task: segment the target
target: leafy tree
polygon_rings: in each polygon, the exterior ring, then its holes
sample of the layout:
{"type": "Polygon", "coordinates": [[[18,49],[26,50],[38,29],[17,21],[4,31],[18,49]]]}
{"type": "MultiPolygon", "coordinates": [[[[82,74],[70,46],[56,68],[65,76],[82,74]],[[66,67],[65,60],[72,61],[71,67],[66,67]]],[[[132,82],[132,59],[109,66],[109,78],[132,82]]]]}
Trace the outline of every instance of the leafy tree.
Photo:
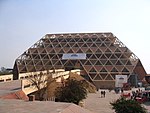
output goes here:
{"type": "Polygon", "coordinates": [[[83,86],[81,81],[78,81],[72,78],[70,79],[69,79],[66,81],[65,82],[63,86],[57,88],[55,92],[55,96],[57,101],[63,102],[67,102],[72,103],[79,104],[80,101],[86,98],[87,94],[87,92],[84,86],[83,86]]]}
{"type": "Polygon", "coordinates": [[[122,97],[120,98],[115,101],[111,103],[109,103],[113,106],[112,109],[114,109],[116,113],[147,113],[145,108],[138,102],[136,100],[128,99],[122,97]]]}

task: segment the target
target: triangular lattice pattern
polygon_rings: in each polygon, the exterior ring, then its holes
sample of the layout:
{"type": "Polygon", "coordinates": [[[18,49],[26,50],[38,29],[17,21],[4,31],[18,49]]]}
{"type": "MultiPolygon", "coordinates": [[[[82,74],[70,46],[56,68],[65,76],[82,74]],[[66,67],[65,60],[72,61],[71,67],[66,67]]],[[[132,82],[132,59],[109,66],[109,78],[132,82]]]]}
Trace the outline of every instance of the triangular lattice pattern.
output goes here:
{"type": "Polygon", "coordinates": [[[139,60],[120,40],[111,33],[81,33],[77,34],[73,33],[75,34],[47,34],[30,48],[21,55],[16,61],[16,66],[18,70],[19,73],[25,72],[29,72],[45,70],[54,69],[58,69],[62,68],[67,70],[76,69],[80,69],[84,72],[81,74],[86,74],[91,80],[92,81],[114,81],[115,79],[114,75],[126,75],[130,76],[133,73],[135,73],[134,70],[139,60]],[[69,53],[73,54],[82,53],[86,54],[86,59],[62,59],[63,54],[67,53],[65,54],[69,53]]]}

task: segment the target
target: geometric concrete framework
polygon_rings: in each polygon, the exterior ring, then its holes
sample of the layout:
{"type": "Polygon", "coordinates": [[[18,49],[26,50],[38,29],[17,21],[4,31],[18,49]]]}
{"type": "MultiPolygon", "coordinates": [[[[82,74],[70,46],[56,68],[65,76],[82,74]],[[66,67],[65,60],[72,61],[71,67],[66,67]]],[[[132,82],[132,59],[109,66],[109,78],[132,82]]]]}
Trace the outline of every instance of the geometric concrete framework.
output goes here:
{"type": "Polygon", "coordinates": [[[57,69],[66,69],[64,70],[80,69],[81,71],[81,75],[87,79],[94,84],[98,88],[103,88],[114,87],[115,85],[115,76],[118,75],[128,75],[128,80],[130,81],[134,81],[129,79],[135,77],[130,77],[130,75],[136,75],[140,81],[143,81],[146,74],[146,72],[142,65],[142,64],[139,58],[132,52],[115,36],[111,33],[75,33],[69,34],[71,33],[67,34],[47,34],[41,39],[21,55],[20,57],[16,59],[14,67],[14,79],[18,79],[18,73],[22,73],[40,71],[44,70],[57,69]]]}

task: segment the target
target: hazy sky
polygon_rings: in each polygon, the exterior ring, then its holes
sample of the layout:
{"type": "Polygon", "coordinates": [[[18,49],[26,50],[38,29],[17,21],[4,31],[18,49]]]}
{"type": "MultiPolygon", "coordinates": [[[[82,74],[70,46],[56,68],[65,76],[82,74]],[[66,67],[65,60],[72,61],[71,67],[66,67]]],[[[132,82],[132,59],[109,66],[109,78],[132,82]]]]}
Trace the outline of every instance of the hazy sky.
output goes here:
{"type": "Polygon", "coordinates": [[[66,33],[71,32],[69,33],[84,32],[111,32],[115,35],[133,52],[137,55],[137,57],[141,59],[143,65],[148,73],[150,73],[150,28],[150,0],[0,0],[0,67],[5,66],[3,67],[8,67],[12,68],[14,64],[16,58],[20,56],[23,52],[33,45],[36,42],[47,33],[66,33]]]}

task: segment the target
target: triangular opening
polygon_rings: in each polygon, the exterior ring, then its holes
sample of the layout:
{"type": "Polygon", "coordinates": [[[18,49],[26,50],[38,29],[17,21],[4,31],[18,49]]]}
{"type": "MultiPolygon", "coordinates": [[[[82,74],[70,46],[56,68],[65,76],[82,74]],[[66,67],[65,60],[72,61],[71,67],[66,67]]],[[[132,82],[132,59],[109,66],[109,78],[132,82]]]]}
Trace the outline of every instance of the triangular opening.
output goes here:
{"type": "Polygon", "coordinates": [[[90,39],[86,38],[81,38],[85,41],[83,42],[86,42],[90,39]]]}
{"type": "Polygon", "coordinates": [[[57,42],[57,39],[51,38],[50,41],[53,42],[57,42]]]}
{"type": "Polygon", "coordinates": [[[114,44],[112,43],[111,42],[110,47],[114,47],[114,44]]]}
{"type": "Polygon", "coordinates": [[[68,60],[61,60],[62,64],[65,65],[67,61],[68,60]]]}
{"type": "Polygon", "coordinates": [[[114,55],[118,57],[116,58],[120,58],[121,54],[119,53],[114,55]]]}
{"type": "Polygon", "coordinates": [[[96,74],[89,74],[89,75],[93,80],[95,78],[96,74]]]}
{"type": "Polygon", "coordinates": [[[33,58],[36,59],[40,59],[40,57],[41,56],[37,55],[33,58]]]}
{"type": "Polygon", "coordinates": [[[62,58],[62,55],[64,54],[57,54],[59,58],[62,58]]]}
{"type": "Polygon", "coordinates": [[[93,36],[96,38],[91,38],[93,42],[96,42],[97,38],[97,36],[93,36]]]}
{"type": "Polygon", "coordinates": [[[94,63],[98,60],[90,60],[90,62],[94,65],[96,64],[94,63]]]}
{"type": "Polygon", "coordinates": [[[64,65],[67,67],[74,67],[74,64],[71,63],[71,61],[69,61],[64,65]]]}
{"type": "Polygon", "coordinates": [[[29,63],[28,61],[27,65],[34,65],[34,63],[31,59],[30,62],[28,59],[29,63]]]}
{"type": "Polygon", "coordinates": [[[25,67],[20,70],[23,72],[27,72],[27,71],[26,67],[25,67]]]}
{"type": "Polygon", "coordinates": [[[32,53],[37,54],[39,52],[36,50],[32,53]]]}
{"type": "Polygon", "coordinates": [[[107,59],[105,55],[103,54],[100,59],[107,59]]]}
{"type": "Polygon", "coordinates": [[[82,47],[89,47],[85,44],[83,44],[82,47]]]}
{"type": "Polygon", "coordinates": [[[99,48],[98,50],[97,48],[96,53],[102,53],[102,52],[99,48]]]}
{"type": "Polygon", "coordinates": [[[121,59],[125,59],[126,57],[122,54],[120,57],[121,59]]]}
{"type": "Polygon", "coordinates": [[[92,53],[91,49],[89,49],[85,52],[88,53],[92,53]]]}
{"type": "Polygon", "coordinates": [[[65,38],[62,38],[64,39],[60,42],[67,42],[65,38]]]}
{"type": "Polygon", "coordinates": [[[122,65],[122,63],[118,60],[116,64],[117,65],[122,65]]]}
{"type": "Polygon", "coordinates": [[[103,43],[102,42],[101,47],[105,47],[107,46],[103,43]]]}
{"type": "Polygon", "coordinates": [[[79,47],[77,43],[76,43],[72,46],[75,47],[79,47]]]}
{"type": "Polygon", "coordinates": [[[107,54],[107,53],[104,55],[108,57],[106,58],[110,58],[111,54],[107,54]]]}
{"type": "Polygon", "coordinates": [[[83,44],[84,40],[83,39],[79,37],[78,41],[76,42],[82,42],[83,44]]]}
{"type": "Polygon", "coordinates": [[[58,52],[61,53],[65,53],[63,49],[62,49],[58,52]]]}
{"type": "Polygon", "coordinates": [[[97,65],[102,65],[102,64],[99,60],[94,64],[97,65]]]}
{"type": "Polygon", "coordinates": [[[109,42],[105,42],[105,44],[108,48],[109,47],[111,43],[109,42]]]}
{"type": "Polygon", "coordinates": [[[102,79],[99,74],[97,74],[94,79],[95,80],[102,80],[102,79]]]}
{"type": "Polygon", "coordinates": [[[114,51],[117,52],[121,52],[118,48],[114,51]]]}
{"type": "Polygon", "coordinates": [[[74,53],[71,48],[68,52],[69,53],[74,53]]]}
{"type": "Polygon", "coordinates": [[[84,52],[80,49],[76,52],[78,53],[82,53],[84,52]]]}
{"type": "Polygon", "coordinates": [[[80,60],[81,64],[84,65],[86,61],[87,60],[80,60]]]}
{"type": "Polygon", "coordinates": [[[92,43],[93,42],[90,37],[89,40],[86,42],[91,42],[92,43]]]}
{"type": "Polygon", "coordinates": [[[106,37],[105,42],[109,42],[111,41],[107,38],[106,37]]]}
{"type": "Polygon", "coordinates": [[[59,59],[59,56],[58,58],[57,54],[53,56],[53,59],[59,59]]]}
{"type": "Polygon", "coordinates": [[[42,58],[45,59],[49,59],[49,57],[50,56],[46,55],[42,58]]]}
{"type": "Polygon", "coordinates": [[[52,53],[56,53],[54,49],[50,52],[52,53]]]}
{"type": "Polygon", "coordinates": [[[110,60],[113,65],[115,65],[117,61],[118,60],[110,60]]]}
{"type": "Polygon", "coordinates": [[[43,64],[46,65],[48,65],[46,64],[50,61],[46,60],[43,60],[43,64]]]}
{"type": "Polygon", "coordinates": [[[91,68],[90,72],[97,72],[94,68],[93,66],[92,69],[91,68]]]}
{"type": "Polygon", "coordinates": [[[62,65],[60,61],[59,61],[54,65],[60,65],[61,66],[62,65]]]}
{"type": "Polygon", "coordinates": [[[111,53],[111,51],[108,47],[107,50],[105,52],[111,53]]]}
{"type": "Polygon", "coordinates": [[[47,62],[46,66],[47,65],[52,65],[51,61],[47,62]]]}
{"type": "Polygon", "coordinates": [[[75,39],[74,37],[75,42],[76,42],[80,41],[80,37],[79,36],[75,36],[75,39]]]}
{"type": "Polygon", "coordinates": [[[87,54],[87,58],[89,59],[90,58],[92,54],[87,54]]]}
{"type": "Polygon", "coordinates": [[[112,65],[110,61],[108,60],[105,65],[112,65]]]}
{"type": "Polygon", "coordinates": [[[97,47],[97,46],[94,42],[93,45],[90,47],[97,47]]]}
{"type": "Polygon", "coordinates": [[[125,66],[127,61],[127,60],[121,60],[121,61],[125,66]]]}
{"type": "Polygon", "coordinates": [[[107,71],[104,67],[99,71],[102,72],[107,72],[107,71]]]}
{"type": "Polygon", "coordinates": [[[42,52],[40,53],[45,54],[47,53],[45,49],[44,48],[42,52]]]}
{"type": "Polygon", "coordinates": [[[121,71],[124,72],[130,72],[126,69],[128,68],[123,67],[125,68],[121,71]]]}
{"type": "Polygon", "coordinates": [[[97,58],[94,54],[89,58],[92,59],[97,59],[97,58]]]}
{"type": "Polygon", "coordinates": [[[88,46],[89,47],[93,44],[91,43],[86,43],[88,46]]]}
{"type": "Polygon", "coordinates": [[[126,65],[132,65],[132,64],[129,60],[126,65]]]}
{"type": "Polygon", "coordinates": [[[75,60],[71,60],[70,62],[74,65],[76,65],[78,62],[79,64],[79,62],[75,60]]]}
{"type": "Polygon", "coordinates": [[[75,42],[74,38],[71,38],[69,42],[75,42]]]}
{"type": "Polygon", "coordinates": [[[83,38],[81,38],[77,41],[80,42],[84,43],[82,42],[84,42],[83,38]]]}
{"type": "Polygon", "coordinates": [[[40,61],[36,64],[39,65],[43,65],[42,61],[40,61]]]}
{"type": "Polygon", "coordinates": [[[91,64],[89,60],[84,64],[87,65],[91,65],[91,64]]]}
{"type": "Polygon", "coordinates": [[[115,67],[110,71],[113,72],[118,72],[118,71],[115,67]]]}
{"type": "Polygon", "coordinates": [[[71,42],[69,41],[73,38],[71,36],[67,36],[66,40],[68,41],[66,42],[71,42]]]}
{"type": "Polygon", "coordinates": [[[124,47],[120,47],[120,50],[123,52],[125,52],[126,48],[124,47]]]}
{"type": "Polygon", "coordinates": [[[100,38],[99,37],[96,41],[97,43],[101,43],[102,42],[100,38]]]}
{"type": "Polygon", "coordinates": [[[68,42],[65,46],[66,47],[71,47],[71,44],[70,46],[68,42]]]}
{"type": "Polygon", "coordinates": [[[100,60],[103,65],[105,65],[105,64],[107,60],[100,60]]]}
{"type": "Polygon", "coordinates": [[[62,45],[59,44],[55,45],[55,47],[62,47],[60,46],[62,45]]]}
{"type": "Polygon", "coordinates": [[[111,55],[110,59],[116,59],[116,57],[113,53],[112,56],[111,55]]]}
{"type": "Polygon", "coordinates": [[[110,74],[108,74],[105,79],[106,80],[113,80],[113,79],[110,74]]]}
{"type": "Polygon", "coordinates": [[[100,75],[104,81],[105,77],[106,79],[107,74],[100,74],[100,75]]]}
{"type": "Polygon", "coordinates": [[[52,64],[55,65],[58,60],[52,60],[52,64]]]}
{"type": "Polygon", "coordinates": [[[100,58],[101,54],[95,54],[97,58],[100,58]]]}
{"type": "Polygon", "coordinates": [[[102,36],[101,39],[103,41],[105,41],[106,38],[102,36]]]}

